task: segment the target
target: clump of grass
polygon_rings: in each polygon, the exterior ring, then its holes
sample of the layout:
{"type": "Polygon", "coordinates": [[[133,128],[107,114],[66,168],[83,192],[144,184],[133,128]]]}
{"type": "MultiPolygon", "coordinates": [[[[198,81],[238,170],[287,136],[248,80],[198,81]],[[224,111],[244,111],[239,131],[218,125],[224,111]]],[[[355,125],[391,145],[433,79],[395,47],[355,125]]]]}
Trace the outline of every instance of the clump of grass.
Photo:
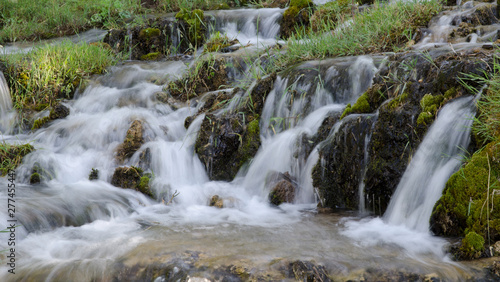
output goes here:
{"type": "Polygon", "coordinates": [[[328,25],[317,32],[307,31],[292,35],[288,43],[288,55],[291,59],[300,60],[315,58],[323,58],[329,56],[338,56],[357,55],[377,52],[400,51],[412,37],[418,27],[426,25],[431,18],[441,10],[441,4],[435,0],[428,1],[398,1],[388,4],[375,3],[372,8],[354,16],[351,22],[338,23],[338,28],[331,32],[328,25]]]}
{"type": "Polygon", "coordinates": [[[74,34],[93,27],[101,27],[110,28],[118,26],[125,19],[131,17],[134,13],[141,12],[140,1],[132,0],[74,0],[70,1],[66,0],[15,0],[2,1],[0,8],[0,42],[27,40],[43,39],[72,34],[74,34]]]}
{"type": "Polygon", "coordinates": [[[58,99],[66,98],[70,98],[83,79],[93,74],[100,74],[104,72],[107,67],[116,63],[120,59],[104,44],[90,44],[82,43],[76,44],[66,41],[59,45],[55,46],[47,46],[35,49],[27,54],[17,54],[3,57],[9,67],[6,74],[9,81],[10,86],[15,108],[21,112],[28,107],[33,108],[40,104],[50,105],[54,105],[58,99]]]}
{"type": "Polygon", "coordinates": [[[206,42],[204,46],[204,50],[207,52],[215,52],[219,51],[224,48],[228,47],[239,42],[238,41],[237,39],[231,39],[226,35],[228,34],[223,34],[218,31],[214,34],[213,33],[207,42],[206,42]]]}
{"type": "Polygon", "coordinates": [[[0,170],[1,176],[5,176],[10,170],[14,170],[16,168],[21,164],[23,157],[35,150],[31,144],[15,145],[10,144],[3,142],[0,145],[0,170]]]}
{"type": "Polygon", "coordinates": [[[332,30],[336,27],[338,22],[343,22],[350,17],[352,10],[352,0],[339,0],[335,1],[326,3],[318,8],[313,14],[310,19],[311,23],[311,28],[313,32],[328,30],[332,30]]]}
{"type": "MultiPolygon", "coordinates": [[[[468,79],[483,85],[487,84],[488,88],[486,89],[486,93],[482,95],[481,99],[477,102],[478,112],[479,113],[473,124],[472,130],[477,137],[477,141],[481,141],[483,145],[500,138],[500,62],[495,61],[493,65],[493,72],[490,74],[485,73],[484,76],[474,75],[468,75],[468,79]]],[[[477,89],[470,88],[475,93],[477,93],[477,89]]]]}

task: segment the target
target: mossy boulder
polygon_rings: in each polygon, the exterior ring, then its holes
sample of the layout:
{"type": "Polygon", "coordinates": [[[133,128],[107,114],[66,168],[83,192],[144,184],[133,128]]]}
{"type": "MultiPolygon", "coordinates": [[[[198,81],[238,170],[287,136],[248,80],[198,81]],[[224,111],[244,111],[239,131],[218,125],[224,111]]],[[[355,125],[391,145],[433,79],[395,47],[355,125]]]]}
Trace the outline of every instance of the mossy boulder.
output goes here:
{"type": "Polygon", "coordinates": [[[161,57],[161,53],[159,52],[151,52],[153,53],[149,53],[140,57],[140,60],[147,61],[152,61],[157,60],[161,57]]]}
{"type": "Polygon", "coordinates": [[[295,261],[291,262],[283,269],[285,273],[284,273],[287,278],[293,279],[296,281],[322,281],[326,282],[333,281],[330,277],[325,267],[321,265],[318,265],[313,262],[307,261],[295,261]]]}
{"type": "Polygon", "coordinates": [[[460,170],[453,174],[447,182],[442,196],[435,205],[430,219],[431,231],[437,235],[458,237],[459,236],[465,236],[471,232],[474,232],[486,239],[489,229],[489,235],[492,242],[500,240],[500,209],[496,208],[500,205],[500,197],[497,196],[497,190],[499,185],[498,180],[500,177],[500,139],[490,143],[483,149],[477,152],[464,164],[460,170]]]}
{"type": "Polygon", "coordinates": [[[258,125],[258,117],[249,122],[240,115],[235,114],[219,117],[211,114],[207,114],[202,123],[195,145],[195,151],[205,167],[211,180],[224,180],[228,181],[232,180],[240,168],[255,155],[260,145],[260,131],[258,125]]]}
{"type": "Polygon", "coordinates": [[[123,163],[127,159],[131,157],[142,145],[144,143],[143,132],[143,127],[142,122],[138,120],[134,120],[131,125],[126,134],[124,142],[118,146],[116,153],[116,159],[119,163],[123,163]]]}
{"type": "MultiPolygon", "coordinates": [[[[41,128],[45,126],[51,121],[58,119],[61,119],[67,117],[70,113],[70,112],[69,108],[59,103],[59,104],[55,105],[50,111],[48,116],[43,117],[36,119],[33,123],[31,130],[34,131],[41,128]]],[[[46,108],[41,108],[44,109],[46,108]]]]}
{"type": "Polygon", "coordinates": [[[149,185],[150,179],[149,175],[144,175],[143,170],[137,167],[132,166],[130,167],[120,167],[116,168],[113,175],[111,180],[111,184],[117,187],[133,189],[142,193],[150,197],[154,197],[149,185]]]}
{"type": "Polygon", "coordinates": [[[437,95],[428,94],[424,95],[420,102],[420,104],[422,111],[419,115],[417,119],[417,124],[431,124],[435,117],[438,109],[442,106],[444,99],[444,95],[441,94],[437,95]]]}
{"type": "Polygon", "coordinates": [[[285,39],[289,38],[296,30],[296,28],[304,27],[308,27],[310,22],[310,16],[313,12],[314,4],[312,0],[291,0],[288,9],[284,12],[281,24],[281,37],[285,39]]]}
{"type": "Polygon", "coordinates": [[[37,184],[41,182],[41,178],[40,174],[35,172],[36,173],[31,174],[29,181],[29,183],[33,185],[33,184],[37,184]]]}

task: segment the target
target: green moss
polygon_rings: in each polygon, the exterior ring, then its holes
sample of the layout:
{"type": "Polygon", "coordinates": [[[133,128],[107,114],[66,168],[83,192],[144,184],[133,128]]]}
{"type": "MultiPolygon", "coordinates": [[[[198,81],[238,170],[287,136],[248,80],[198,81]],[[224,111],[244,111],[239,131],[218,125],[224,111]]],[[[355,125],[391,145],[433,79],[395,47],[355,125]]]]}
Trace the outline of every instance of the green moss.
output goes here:
{"type": "Polygon", "coordinates": [[[33,173],[30,177],[30,184],[36,184],[41,182],[41,177],[39,173],[33,173]]]}
{"type": "Polygon", "coordinates": [[[444,96],[443,95],[439,95],[425,94],[421,100],[420,103],[420,105],[423,111],[430,111],[430,108],[434,106],[436,106],[436,108],[443,102],[444,98],[444,96]]]}
{"type": "Polygon", "coordinates": [[[417,120],[417,124],[420,125],[426,125],[432,123],[432,122],[434,119],[434,114],[427,112],[421,112],[418,117],[417,120]]]}
{"type": "Polygon", "coordinates": [[[455,97],[457,93],[457,91],[455,87],[453,87],[449,89],[445,92],[444,97],[446,99],[450,99],[455,97]]]}
{"type": "Polygon", "coordinates": [[[42,104],[37,104],[32,107],[33,110],[38,112],[44,110],[50,106],[49,104],[45,103],[40,103],[42,104]]]}
{"type": "Polygon", "coordinates": [[[348,104],[344,110],[340,118],[340,119],[344,119],[343,118],[351,113],[352,113],[352,109],[351,104],[348,104]]]}
{"type": "Polygon", "coordinates": [[[139,33],[139,38],[143,40],[148,40],[154,37],[157,37],[161,35],[161,31],[157,28],[145,28],[147,29],[142,29],[139,33]]]}
{"type": "Polygon", "coordinates": [[[398,107],[405,103],[407,100],[409,96],[409,94],[408,92],[404,92],[404,93],[398,96],[388,103],[388,108],[392,110],[394,110],[398,107]]]}
{"type": "Polygon", "coordinates": [[[204,50],[207,52],[216,52],[224,48],[232,45],[233,41],[229,39],[227,35],[225,34],[221,34],[219,31],[211,36],[209,41],[205,44],[204,50]]]}
{"type": "Polygon", "coordinates": [[[140,58],[140,59],[146,61],[150,61],[157,60],[161,55],[161,53],[159,52],[151,52],[153,53],[149,53],[145,55],[142,55],[140,58]]]}
{"type": "Polygon", "coordinates": [[[47,117],[45,117],[35,120],[31,130],[36,130],[40,128],[48,122],[50,121],[50,119],[47,115],[47,117]]]}
{"type": "MultiPolygon", "coordinates": [[[[475,232],[485,239],[488,232],[488,223],[492,241],[500,240],[500,209],[496,208],[500,205],[500,197],[496,195],[495,190],[500,189],[498,181],[500,177],[500,139],[488,144],[483,150],[476,152],[460,170],[452,175],[446,184],[445,189],[442,196],[437,203],[432,214],[431,221],[437,228],[439,235],[458,236],[464,236],[471,232],[475,232]],[[487,191],[491,193],[487,203],[487,191]],[[488,178],[490,181],[488,188],[488,178]],[[486,220],[489,216],[489,222],[486,220]]],[[[479,250],[476,245],[474,249],[479,250]]]]}
{"type": "Polygon", "coordinates": [[[313,5],[313,1],[311,0],[291,0],[290,3],[290,7],[298,7],[296,8],[302,9],[313,5]]]}
{"type": "Polygon", "coordinates": [[[151,196],[150,185],[149,187],[150,178],[147,176],[142,176],[137,186],[138,191],[146,195],[147,195],[151,196]]]}
{"type": "Polygon", "coordinates": [[[247,129],[246,133],[244,137],[242,146],[238,149],[239,161],[239,167],[240,167],[254,156],[260,144],[260,134],[259,117],[257,114],[252,121],[247,125],[247,129]]]}
{"type": "Polygon", "coordinates": [[[357,113],[368,113],[372,110],[371,109],[370,105],[367,99],[368,98],[366,93],[361,96],[360,96],[356,102],[352,107],[352,112],[357,113]]]}
{"type": "MultiPolygon", "coordinates": [[[[429,124],[433,121],[437,111],[439,107],[441,107],[444,100],[445,100],[445,96],[441,95],[439,95],[425,94],[422,99],[421,98],[420,104],[422,111],[419,115],[418,119],[417,120],[417,124],[429,124]]],[[[449,96],[451,94],[447,92],[449,96]]]]}
{"type": "Polygon", "coordinates": [[[471,258],[477,258],[479,257],[481,252],[484,251],[484,245],[485,241],[483,237],[475,232],[473,231],[472,231],[468,233],[462,241],[461,251],[463,252],[466,257],[471,258]]]}

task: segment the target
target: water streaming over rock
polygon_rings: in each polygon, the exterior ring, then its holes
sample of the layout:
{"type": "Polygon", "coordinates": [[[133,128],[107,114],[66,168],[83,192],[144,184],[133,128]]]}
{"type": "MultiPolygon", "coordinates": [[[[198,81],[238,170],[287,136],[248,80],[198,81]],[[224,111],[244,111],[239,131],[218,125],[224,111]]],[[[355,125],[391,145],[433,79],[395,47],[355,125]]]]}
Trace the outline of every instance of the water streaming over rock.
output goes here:
{"type": "Polygon", "coordinates": [[[462,156],[470,141],[470,132],[475,112],[474,97],[466,97],[453,102],[445,106],[439,113],[438,117],[429,130],[425,138],[418,148],[399,184],[386,212],[383,218],[390,224],[403,224],[412,229],[424,232],[429,231],[429,219],[434,205],[441,195],[447,180],[458,168],[462,161],[462,156]]]}
{"type": "Polygon", "coordinates": [[[9,89],[3,73],[0,70],[0,132],[4,134],[9,132],[11,128],[13,119],[15,117],[15,113],[12,110],[12,101],[9,89]]]}
{"type": "Polygon", "coordinates": [[[238,39],[241,45],[253,44],[259,47],[263,45],[275,44],[279,35],[280,27],[280,20],[285,9],[273,8],[267,9],[247,9],[225,10],[216,11],[212,13],[214,25],[211,28],[212,32],[217,31],[228,36],[231,39],[238,39]]]}

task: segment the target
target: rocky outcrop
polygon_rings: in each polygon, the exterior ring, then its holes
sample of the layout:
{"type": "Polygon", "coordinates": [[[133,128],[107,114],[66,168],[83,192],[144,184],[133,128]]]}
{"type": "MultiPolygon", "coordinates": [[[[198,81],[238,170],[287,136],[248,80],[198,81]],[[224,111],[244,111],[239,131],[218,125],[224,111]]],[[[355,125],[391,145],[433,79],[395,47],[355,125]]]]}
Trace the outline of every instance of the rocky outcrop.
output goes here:
{"type": "Polygon", "coordinates": [[[252,158],[256,153],[260,145],[260,133],[258,115],[250,122],[240,115],[235,114],[219,117],[211,114],[207,114],[202,123],[195,145],[195,151],[205,167],[211,180],[232,180],[242,165],[252,158]]]}
{"type": "Polygon", "coordinates": [[[313,11],[314,4],[312,0],[291,0],[288,9],[284,12],[281,24],[281,31],[280,31],[282,39],[287,39],[295,32],[297,27],[308,27],[310,22],[310,17],[313,11]]]}
{"type": "Polygon", "coordinates": [[[356,116],[352,115],[344,119],[336,134],[329,136],[324,142],[320,144],[319,151],[320,160],[312,170],[313,184],[318,190],[324,207],[356,209],[359,203],[359,193],[358,188],[363,175],[365,163],[365,143],[366,136],[370,133],[374,119],[373,115],[366,115],[356,116]]]}
{"type": "Polygon", "coordinates": [[[70,112],[69,108],[64,105],[60,103],[51,108],[49,115],[41,118],[39,118],[33,121],[32,130],[36,130],[45,126],[49,122],[58,119],[62,119],[66,117],[70,114],[70,112]]]}
{"type": "Polygon", "coordinates": [[[143,126],[141,121],[135,119],[132,123],[126,134],[124,142],[118,146],[116,153],[116,159],[119,163],[123,163],[127,159],[131,157],[141,146],[144,142],[143,133],[143,126]]]}

